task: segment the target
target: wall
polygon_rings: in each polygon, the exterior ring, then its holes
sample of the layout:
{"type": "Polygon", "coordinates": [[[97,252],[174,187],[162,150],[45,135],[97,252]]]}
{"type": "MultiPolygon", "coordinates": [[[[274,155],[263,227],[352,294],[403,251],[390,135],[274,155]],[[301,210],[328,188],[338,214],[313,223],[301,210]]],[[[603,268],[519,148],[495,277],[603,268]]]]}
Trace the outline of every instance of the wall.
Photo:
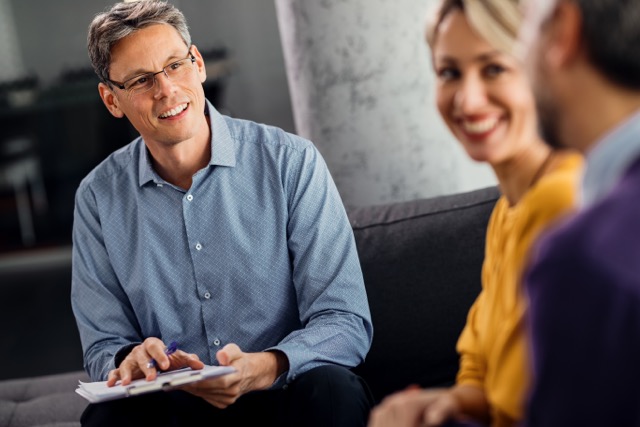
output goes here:
{"type": "MultiPolygon", "coordinates": [[[[225,96],[226,112],[234,116],[275,125],[312,139],[325,157],[347,206],[399,201],[468,190],[494,184],[495,180],[488,169],[470,162],[443,125],[434,106],[434,84],[428,49],[423,41],[423,28],[426,9],[434,0],[274,0],[172,0],[184,12],[189,22],[194,41],[202,51],[221,46],[227,47],[235,63],[225,96]],[[281,35],[290,80],[287,82],[281,35]],[[291,99],[295,104],[295,127],[291,99]]],[[[92,17],[112,4],[111,0],[59,0],[52,2],[37,0],[1,0],[13,10],[24,69],[37,74],[44,85],[53,84],[64,69],[89,67],[86,51],[86,29],[92,17]]]]}
{"type": "Polygon", "coordinates": [[[17,34],[13,17],[11,5],[8,0],[0,0],[0,57],[5,58],[11,58],[11,60],[3,60],[2,68],[0,66],[0,82],[12,80],[20,78],[24,71],[21,53],[19,47],[17,34]]]}
{"type": "MultiPolygon", "coordinates": [[[[202,50],[226,46],[234,60],[235,66],[228,82],[226,96],[227,112],[235,116],[279,126],[289,131],[294,130],[291,108],[274,6],[272,2],[264,0],[175,0],[171,2],[183,11],[189,23],[193,41],[202,50]]],[[[36,73],[44,85],[53,83],[65,69],[89,67],[86,45],[87,28],[93,16],[112,5],[114,0],[59,0],[50,2],[41,0],[0,0],[9,2],[13,9],[18,36],[26,71],[36,73]]]]}

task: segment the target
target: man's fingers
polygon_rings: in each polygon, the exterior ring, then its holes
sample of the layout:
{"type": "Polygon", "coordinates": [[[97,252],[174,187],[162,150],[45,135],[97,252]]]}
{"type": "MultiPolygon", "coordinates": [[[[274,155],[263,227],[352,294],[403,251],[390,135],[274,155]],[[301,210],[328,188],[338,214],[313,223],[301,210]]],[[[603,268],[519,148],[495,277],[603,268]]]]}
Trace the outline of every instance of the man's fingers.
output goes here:
{"type": "Polygon", "coordinates": [[[228,366],[235,360],[241,357],[243,353],[240,349],[236,344],[230,343],[232,344],[228,344],[216,353],[216,357],[220,364],[224,366],[228,366]]]}
{"type": "Polygon", "coordinates": [[[166,347],[164,343],[160,339],[151,337],[145,340],[139,353],[140,358],[138,360],[139,366],[144,367],[143,371],[148,378],[152,369],[155,373],[156,368],[148,367],[147,366],[153,358],[157,365],[157,369],[164,370],[168,370],[171,365],[169,358],[165,353],[166,347]]]}
{"type": "Polygon", "coordinates": [[[194,395],[203,399],[212,405],[218,408],[223,409],[227,407],[236,402],[239,397],[240,397],[239,393],[229,393],[228,391],[214,392],[206,392],[195,390],[190,390],[186,387],[184,387],[183,390],[187,391],[194,395]]]}
{"type": "Polygon", "coordinates": [[[200,369],[204,368],[204,364],[199,358],[196,354],[192,354],[179,350],[173,354],[169,356],[170,365],[170,369],[176,369],[186,367],[193,369],[200,369]]]}
{"type": "Polygon", "coordinates": [[[119,379],[120,379],[119,370],[115,369],[110,371],[108,375],[107,386],[110,387],[114,386],[119,379]]]}

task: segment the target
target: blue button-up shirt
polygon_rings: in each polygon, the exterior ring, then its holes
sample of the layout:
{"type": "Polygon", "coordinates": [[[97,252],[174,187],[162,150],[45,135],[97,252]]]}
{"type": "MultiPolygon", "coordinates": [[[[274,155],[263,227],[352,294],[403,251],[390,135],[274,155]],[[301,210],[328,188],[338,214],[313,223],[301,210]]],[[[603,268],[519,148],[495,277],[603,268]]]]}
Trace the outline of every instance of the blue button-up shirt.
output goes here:
{"type": "Polygon", "coordinates": [[[222,116],[208,103],[211,131],[211,159],[209,165],[196,173],[187,191],[162,180],[154,170],[144,141],[140,137],[108,157],[84,179],[77,190],[73,232],[72,304],[79,328],[84,354],[85,368],[93,380],[104,380],[115,366],[114,355],[129,344],[142,342],[146,337],[158,337],[165,342],[177,341],[183,351],[197,354],[205,364],[216,364],[215,353],[227,343],[237,343],[245,353],[276,349],[287,355],[290,367],[285,380],[290,381],[303,372],[325,363],[354,366],[363,361],[372,341],[372,325],[353,234],[334,183],[321,156],[310,142],[272,127],[222,116]]]}

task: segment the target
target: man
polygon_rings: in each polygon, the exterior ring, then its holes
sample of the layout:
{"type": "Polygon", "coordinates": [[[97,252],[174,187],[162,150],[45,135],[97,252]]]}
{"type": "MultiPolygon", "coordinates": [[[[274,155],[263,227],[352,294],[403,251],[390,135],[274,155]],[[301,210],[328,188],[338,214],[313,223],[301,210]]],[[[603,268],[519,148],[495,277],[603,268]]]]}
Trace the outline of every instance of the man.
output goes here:
{"type": "Polygon", "coordinates": [[[364,382],[345,368],[362,362],[373,338],[370,315],[352,232],[336,189],[317,150],[309,142],[281,130],[220,115],[204,97],[205,65],[196,45],[192,45],[183,14],[174,7],[158,0],[117,4],[95,18],[89,29],[88,46],[92,64],[101,81],[98,92],[111,115],[128,118],[141,136],[110,156],[84,179],[77,192],[74,225],[72,304],[81,335],[86,369],[94,380],[122,381],[124,385],[137,378],[154,379],[158,371],[147,364],[154,358],[162,370],[216,364],[233,366],[237,372],[174,391],[90,406],[82,417],[84,425],[225,425],[365,425],[371,401],[364,382]],[[167,343],[176,340],[181,348],[169,358],[164,352],[167,343]]]}
{"type": "Polygon", "coordinates": [[[526,0],[526,20],[520,37],[537,98],[545,141],[577,148],[586,154],[587,165],[583,182],[583,199],[580,212],[541,241],[527,279],[530,297],[535,381],[529,408],[528,426],[630,426],[640,424],[640,362],[640,49],[639,2],[632,0],[526,0]]]}

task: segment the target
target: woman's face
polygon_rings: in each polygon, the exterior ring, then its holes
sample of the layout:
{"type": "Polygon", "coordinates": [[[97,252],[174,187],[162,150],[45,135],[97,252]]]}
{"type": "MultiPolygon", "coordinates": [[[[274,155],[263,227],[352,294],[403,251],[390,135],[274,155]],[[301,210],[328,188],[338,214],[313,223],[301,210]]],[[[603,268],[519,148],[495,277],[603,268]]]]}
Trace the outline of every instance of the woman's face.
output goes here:
{"type": "Polygon", "coordinates": [[[437,78],[437,106],[445,122],[472,159],[496,165],[509,160],[521,150],[538,140],[534,99],[523,69],[515,58],[496,49],[472,30],[463,12],[456,10],[448,14],[440,24],[433,49],[433,60],[437,78]]]}

